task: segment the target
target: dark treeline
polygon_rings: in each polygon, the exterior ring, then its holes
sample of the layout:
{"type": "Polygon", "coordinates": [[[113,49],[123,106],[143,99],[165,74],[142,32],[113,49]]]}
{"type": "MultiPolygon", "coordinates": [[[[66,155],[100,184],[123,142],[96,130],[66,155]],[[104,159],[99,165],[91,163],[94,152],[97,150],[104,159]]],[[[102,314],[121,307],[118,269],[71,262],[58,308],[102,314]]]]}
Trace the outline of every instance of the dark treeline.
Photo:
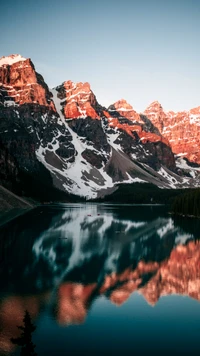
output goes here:
{"type": "Polygon", "coordinates": [[[195,189],[184,193],[176,197],[173,202],[171,211],[172,209],[173,214],[178,215],[182,215],[200,217],[200,189],[195,189]]]}
{"type": "Polygon", "coordinates": [[[142,184],[140,183],[135,183],[131,184],[120,184],[117,190],[113,193],[104,197],[105,198],[101,198],[94,200],[97,202],[119,203],[142,204],[162,204],[171,205],[174,199],[178,196],[183,193],[183,189],[161,189],[154,185],[149,183],[142,184]]]}

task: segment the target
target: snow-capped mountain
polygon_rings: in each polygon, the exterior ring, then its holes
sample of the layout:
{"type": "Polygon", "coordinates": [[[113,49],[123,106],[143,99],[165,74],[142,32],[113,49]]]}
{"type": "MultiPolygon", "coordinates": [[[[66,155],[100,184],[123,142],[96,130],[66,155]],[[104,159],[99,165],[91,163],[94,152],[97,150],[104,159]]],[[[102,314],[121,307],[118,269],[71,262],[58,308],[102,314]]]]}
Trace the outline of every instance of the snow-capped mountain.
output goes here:
{"type": "Polygon", "coordinates": [[[50,91],[41,74],[37,73],[31,60],[17,55],[0,58],[0,156],[1,162],[0,183],[18,191],[31,192],[38,189],[58,193],[69,193],[88,198],[96,198],[113,192],[120,183],[145,182],[152,183],[159,187],[164,188],[188,187],[198,185],[199,166],[193,167],[187,166],[188,162],[182,161],[176,166],[172,145],[171,136],[167,137],[164,122],[167,116],[157,104],[148,108],[143,115],[139,114],[123,99],[106,108],[100,105],[90,87],[89,83],[74,83],[68,80],[50,91]]]}

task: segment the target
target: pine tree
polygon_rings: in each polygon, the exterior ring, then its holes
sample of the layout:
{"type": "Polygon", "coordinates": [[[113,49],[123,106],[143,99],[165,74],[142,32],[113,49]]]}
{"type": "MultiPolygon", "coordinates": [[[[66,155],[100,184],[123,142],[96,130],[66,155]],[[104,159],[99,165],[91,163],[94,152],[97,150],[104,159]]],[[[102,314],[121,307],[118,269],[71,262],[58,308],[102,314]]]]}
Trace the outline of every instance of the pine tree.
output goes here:
{"type": "Polygon", "coordinates": [[[20,355],[23,356],[35,356],[38,354],[34,351],[35,347],[35,346],[32,341],[32,334],[35,330],[36,328],[37,327],[32,324],[30,315],[27,310],[25,313],[23,320],[24,325],[22,326],[18,326],[18,329],[22,330],[22,331],[21,335],[17,338],[11,338],[12,343],[17,345],[21,346],[21,351],[20,355]]]}

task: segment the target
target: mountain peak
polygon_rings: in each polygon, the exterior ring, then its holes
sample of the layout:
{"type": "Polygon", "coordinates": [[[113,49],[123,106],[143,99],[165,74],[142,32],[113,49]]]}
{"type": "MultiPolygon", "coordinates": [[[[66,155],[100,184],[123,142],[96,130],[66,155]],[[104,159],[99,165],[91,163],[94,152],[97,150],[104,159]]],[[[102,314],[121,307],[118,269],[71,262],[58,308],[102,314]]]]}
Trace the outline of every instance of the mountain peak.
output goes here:
{"type": "Polygon", "coordinates": [[[82,83],[84,82],[78,82],[76,83],[70,80],[68,80],[64,82],[63,85],[66,90],[66,91],[70,91],[74,90],[87,92],[87,93],[91,92],[91,88],[89,83],[88,82],[82,83]]]}
{"type": "Polygon", "coordinates": [[[144,112],[144,115],[148,117],[155,127],[162,133],[163,131],[164,123],[166,120],[167,115],[166,114],[163,109],[162,105],[157,101],[153,101],[146,109],[144,112]]]}
{"type": "Polygon", "coordinates": [[[200,106],[193,108],[189,110],[189,114],[196,115],[200,115],[200,106]]]}
{"type": "Polygon", "coordinates": [[[163,112],[163,108],[161,104],[157,101],[153,101],[153,102],[149,104],[145,111],[150,110],[154,111],[158,111],[162,110],[163,112]]]}
{"type": "Polygon", "coordinates": [[[72,80],[67,80],[61,85],[55,88],[57,91],[64,107],[64,113],[66,118],[69,119],[81,118],[90,117],[94,119],[99,119],[99,114],[94,110],[98,105],[96,98],[94,94],[91,89],[90,84],[87,82],[83,83],[83,82],[74,83],[72,80]]]}
{"type": "Polygon", "coordinates": [[[133,110],[133,108],[125,99],[121,99],[119,100],[112,105],[113,106],[114,106],[116,110],[121,110],[119,111],[126,110],[124,111],[129,110],[133,110]]]}
{"type": "Polygon", "coordinates": [[[123,117],[128,119],[134,122],[139,122],[141,121],[140,116],[133,108],[125,99],[121,99],[116,102],[108,107],[108,110],[110,114],[115,116],[115,115],[123,117]]]}
{"type": "Polygon", "coordinates": [[[48,87],[44,81],[43,77],[36,72],[33,64],[30,59],[27,59],[18,54],[13,54],[7,57],[5,56],[0,58],[0,78],[1,88],[0,95],[1,99],[0,102],[7,106],[13,106],[31,103],[50,107],[50,108],[54,109],[54,107],[48,87]]]}
{"type": "Polygon", "coordinates": [[[5,56],[1,57],[0,60],[0,66],[5,65],[11,65],[18,62],[23,61],[24,61],[27,59],[23,57],[19,54],[11,54],[13,55],[5,56]]]}

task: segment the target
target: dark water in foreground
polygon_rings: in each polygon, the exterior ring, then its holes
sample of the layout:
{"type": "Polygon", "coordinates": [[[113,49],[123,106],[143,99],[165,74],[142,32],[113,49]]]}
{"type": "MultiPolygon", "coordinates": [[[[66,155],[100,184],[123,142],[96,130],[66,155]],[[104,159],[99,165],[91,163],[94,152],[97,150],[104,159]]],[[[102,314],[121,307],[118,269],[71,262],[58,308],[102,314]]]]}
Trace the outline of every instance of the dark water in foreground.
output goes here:
{"type": "Polygon", "coordinates": [[[174,220],[163,207],[83,205],[65,205],[48,208],[38,209],[18,219],[0,231],[0,354],[19,354],[19,350],[10,342],[10,338],[19,336],[17,326],[21,324],[26,309],[37,327],[32,339],[36,345],[36,351],[38,355],[173,355],[200,355],[200,241],[200,222],[196,220],[182,219],[174,220]]]}

